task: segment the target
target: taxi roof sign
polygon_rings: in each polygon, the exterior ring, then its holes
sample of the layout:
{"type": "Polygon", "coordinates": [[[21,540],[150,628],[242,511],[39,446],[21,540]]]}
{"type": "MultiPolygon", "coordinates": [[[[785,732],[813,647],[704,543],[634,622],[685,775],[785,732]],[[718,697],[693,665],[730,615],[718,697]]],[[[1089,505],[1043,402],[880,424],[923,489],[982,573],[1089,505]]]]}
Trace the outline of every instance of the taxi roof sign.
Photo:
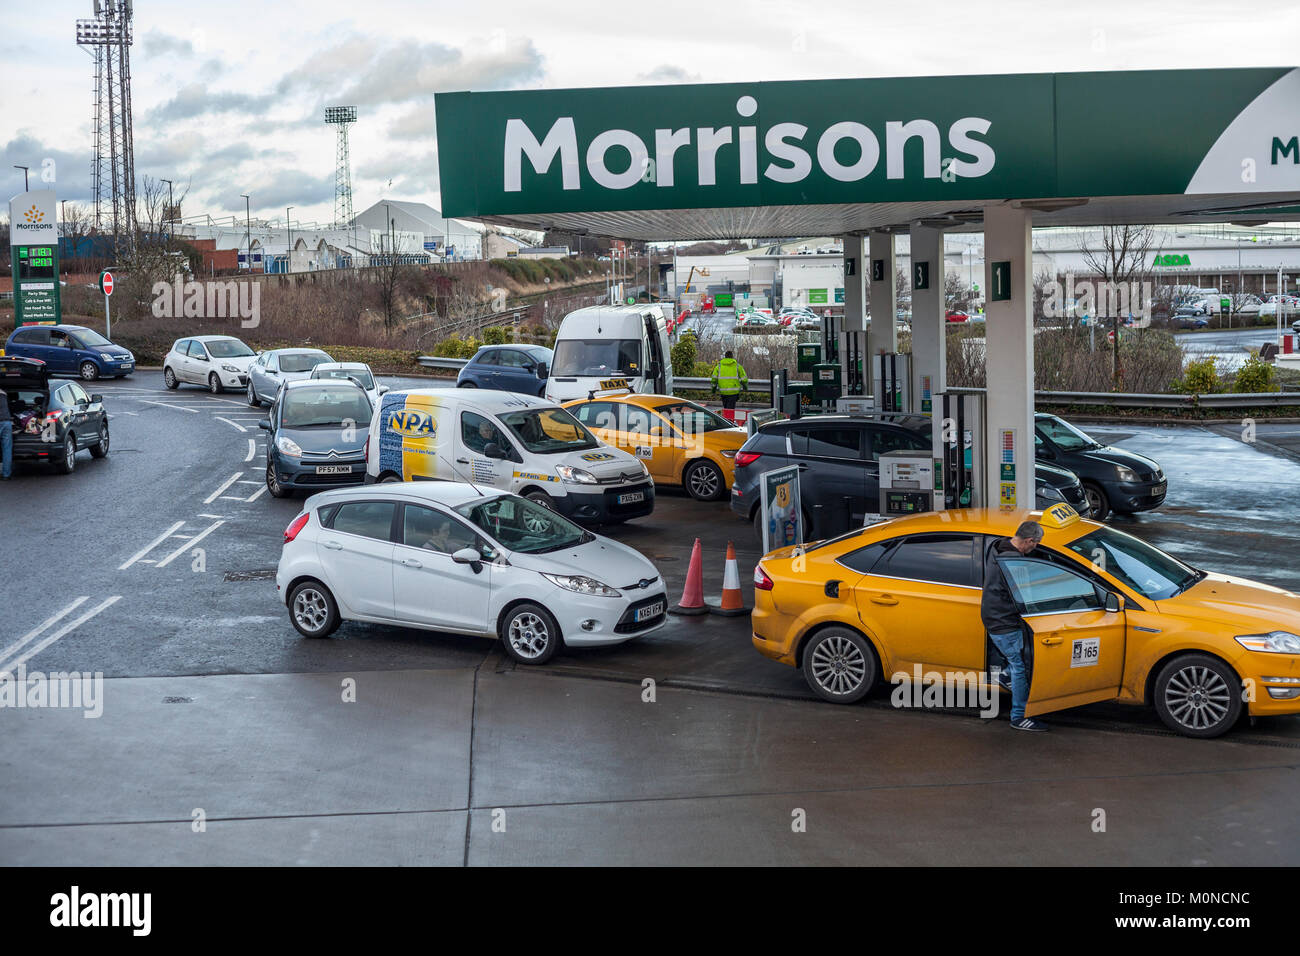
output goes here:
{"type": "Polygon", "coordinates": [[[1066,503],[1061,503],[1044,510],[1040,524],[1046,528],[1061,529],[1080,521],[1080,515],[1072,506],[1066,503]]]}

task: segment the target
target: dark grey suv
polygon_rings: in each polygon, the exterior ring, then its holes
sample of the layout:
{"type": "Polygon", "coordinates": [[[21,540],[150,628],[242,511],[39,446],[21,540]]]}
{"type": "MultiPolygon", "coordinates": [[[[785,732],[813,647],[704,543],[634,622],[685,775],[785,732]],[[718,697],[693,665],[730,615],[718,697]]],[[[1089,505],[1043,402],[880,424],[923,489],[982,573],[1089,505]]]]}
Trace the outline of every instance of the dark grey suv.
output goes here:
{"type": "Polygon", "coordinates": [[[879,512],[879,457],[885,452],[899,450],[930,450],[929,440],[898,424],[851,416],[825,415],[768,423],[747,440],[735,457],[735,476],[731,496],[731,509],[741,517],[755,523],[760,501],[760,480],[764,472],[796,464],[801,468],[800,489],[808,541],[827,538],[862,525],[867,514],[879,512]]]}

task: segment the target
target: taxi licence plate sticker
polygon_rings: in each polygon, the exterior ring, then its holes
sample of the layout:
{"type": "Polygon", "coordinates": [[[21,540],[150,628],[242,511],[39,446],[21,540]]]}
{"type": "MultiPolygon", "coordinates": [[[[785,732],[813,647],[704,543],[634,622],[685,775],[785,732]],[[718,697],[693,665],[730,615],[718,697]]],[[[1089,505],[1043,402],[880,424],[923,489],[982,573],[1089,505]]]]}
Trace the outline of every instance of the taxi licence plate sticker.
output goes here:
{"type": "Polygon", "coordinates": [[[651,618],[655,617],[664,612],[664,602],[656,602],[655,604],[639,609],[634,614],[634,622],[638,623],[651,618]]]}
{"type": "Polygon", "coordinates": [[[344,465],[333,465],[329,466],[317,466],[314,472],[318,475],[350,474],[352,470],[350,466],[344,465]]]}
{"type": "Polygon", "coordinates": [[[618,495],[618,504],[627,504],[640,502],[644,500],[644,492],[636,492],[618,495]]]}
{"type": "Polygon", "coordinates": [[[1096,666],[1099,660],[1100,638],[1092,637],[1073,639],[1072,648],[1070,668],[1096,666]]]}

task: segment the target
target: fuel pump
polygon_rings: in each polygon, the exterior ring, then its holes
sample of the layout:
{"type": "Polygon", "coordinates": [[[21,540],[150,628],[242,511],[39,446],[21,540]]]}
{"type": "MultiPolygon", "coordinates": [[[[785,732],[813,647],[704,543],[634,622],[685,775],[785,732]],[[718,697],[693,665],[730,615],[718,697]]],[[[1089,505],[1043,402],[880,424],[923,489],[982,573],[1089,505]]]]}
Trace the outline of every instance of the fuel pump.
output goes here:
{"type": "Polygon", "coordinates": [[[988,499],[983,487],[985,410],[983,393],[944,392],[938,394],[935,407],[939,414],[933,418],[932,434],[934,457],[940,462],[941,470],[938,481],[942,493],[936,496],[935,507],[949,509],[985,506],[988,499]]]}
{"type": "Polygon", "coordinates": [[[908,353],[882,353],[872,357],[873,373],[873,394],[880,396],[880,411],[912,413],[911,362],[912,356],[908,353]]]}

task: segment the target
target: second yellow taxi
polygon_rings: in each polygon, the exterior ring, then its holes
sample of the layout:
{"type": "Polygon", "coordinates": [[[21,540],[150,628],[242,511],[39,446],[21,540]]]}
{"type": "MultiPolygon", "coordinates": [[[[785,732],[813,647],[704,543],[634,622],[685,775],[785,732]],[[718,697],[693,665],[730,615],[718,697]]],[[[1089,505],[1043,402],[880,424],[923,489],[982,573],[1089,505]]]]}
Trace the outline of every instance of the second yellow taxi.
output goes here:
{"type": "Polygon", "coordinates": [[[681,485],[697,500],[718,500],[726,497],[734,479],[734,457],[748,436],[746,431],[699,404],[670,396],[650,394],[597,394],[588,399],[568,402],[563,405],[602,441],[632,454],[644,463],[656,485],[681,485]]]}

